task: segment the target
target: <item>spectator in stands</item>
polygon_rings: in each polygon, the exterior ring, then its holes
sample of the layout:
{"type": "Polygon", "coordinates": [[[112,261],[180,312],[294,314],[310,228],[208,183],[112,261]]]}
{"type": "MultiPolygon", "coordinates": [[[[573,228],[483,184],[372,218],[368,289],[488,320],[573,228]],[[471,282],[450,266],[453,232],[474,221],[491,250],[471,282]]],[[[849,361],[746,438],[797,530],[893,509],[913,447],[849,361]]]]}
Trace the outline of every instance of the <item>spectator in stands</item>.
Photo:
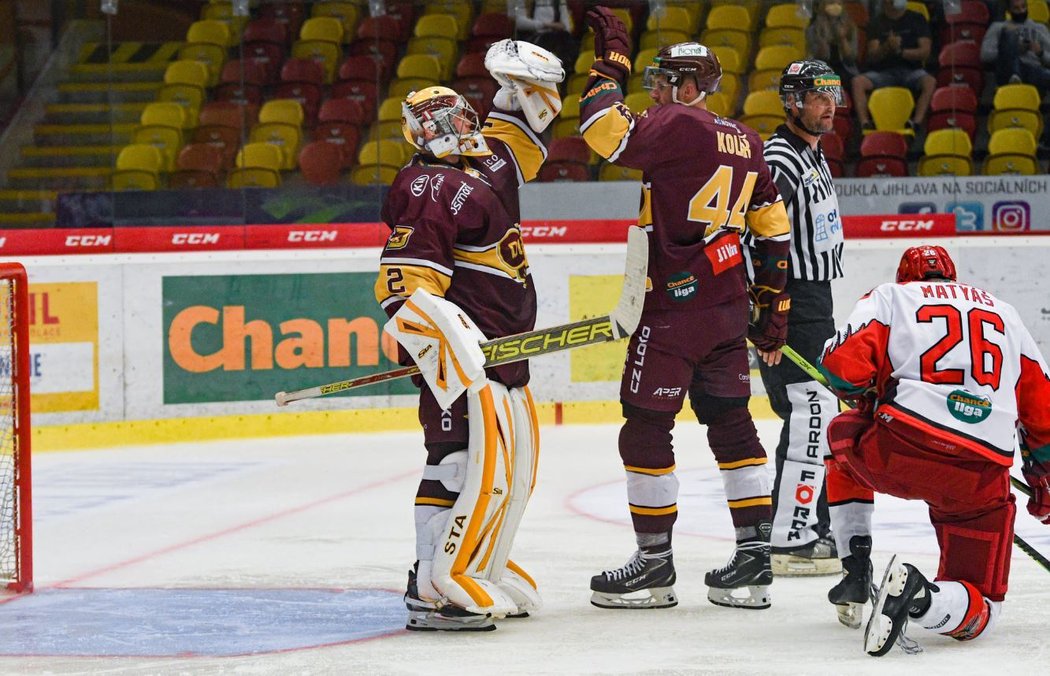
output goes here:
{"type": "Polygon", "coordinates": [[[916,104],[911,118],[907,123],[908,127],[914,129],[921,126],[925,118],[937,80],[924,69],[924,63],[930,54],[932,41],[930,26],[920,13],[907,9],[907,0],[881,0],[882,13],[871,21],[868,27],[869,42],[867,50],[868,70],[853,79],[851,85],[855,108],[862,128],[870,129],[874,128],[868,107],[868,93],[874,89],[889,86],[902,86],[911,89],[916,95],[916,104]]]}
{"type": "Polygon", "coordinates": [[[806,31],[807,46],[810,58],[823,61],[841,76],[844,86],[849,87],[853,78],[859,74],[857,62],[858,44],[858,29],[849,14],[844,11],[843,0],[823,0],[818,2],[813,19],[806,31]]]}
{"type": "Polygon", "coordinates": [[[565,0],[534,0],[531,12],[527,0],[507,0],[508,13],[515,21],[517,39],[528,41],[549,50],[561,59],[563,65],[567,70],[571,69],[578,55],[578,45],[572,34],[573,29],[572,16],[565,0]]]}
{"type": "Polygon", "coordinates": [[[1050,88],[1050,30],[1044,25],[1028,18],[1027,0],[1007,0],[1006,5],[1009,11],[1009,19],[1002,21],[996,21],[991,24],[982,42],[981,57],[984,63],[994,66],[998,84],[1017,83],[1022,82],[1036,86],[1044,96],[1050,88]]]}

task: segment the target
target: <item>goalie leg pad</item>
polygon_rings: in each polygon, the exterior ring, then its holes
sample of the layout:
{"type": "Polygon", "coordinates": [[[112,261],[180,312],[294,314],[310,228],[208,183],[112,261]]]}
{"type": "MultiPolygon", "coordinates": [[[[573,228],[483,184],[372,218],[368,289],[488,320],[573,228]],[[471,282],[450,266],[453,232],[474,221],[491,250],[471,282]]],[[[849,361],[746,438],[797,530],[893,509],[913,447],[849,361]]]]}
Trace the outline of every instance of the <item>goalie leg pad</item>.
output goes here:
{"type": "Polygon", "coordinates": [[[474,613],[490,614],[499,617],[518,612],[517,603],[494,582],[481,573],[491,556],[493,533],[498,533],[506,514],[511,480],[511,445],[507,442],[514,429],[504,386],[486,381],[481,390],[468,392],[468,415],[471,430],[464,481],[459,496],[449,512],[445,527],[435,544],[431,581],[436,591],[453,604],[474,613]]]}
{"type": "Polygon", "coordinates": [[[483,386],[485,358],[480,345],[486,338],[466,313],[455,304],[418,288],[385,325],[384,330],[398,341],[413,359],[440,407],[447,410],[467,388],[483,386]]]}

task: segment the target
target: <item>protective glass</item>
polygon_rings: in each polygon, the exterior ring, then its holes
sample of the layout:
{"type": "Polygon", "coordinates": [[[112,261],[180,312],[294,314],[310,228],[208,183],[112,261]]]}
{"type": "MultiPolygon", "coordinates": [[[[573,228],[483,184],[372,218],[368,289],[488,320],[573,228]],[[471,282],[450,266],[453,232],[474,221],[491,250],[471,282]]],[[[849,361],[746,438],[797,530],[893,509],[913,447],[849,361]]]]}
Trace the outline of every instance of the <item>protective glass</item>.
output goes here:
{"type": "Polygon", "coordinates": [[[819,92],[831,96],[837,108],[845,106],[845,99],[841,83],[841,78],[837,75],[829,74],[820,76],[814,77],[812,83],[812,87],[805,89],[800,93],[804,96],[806,92],[819,92]]]}

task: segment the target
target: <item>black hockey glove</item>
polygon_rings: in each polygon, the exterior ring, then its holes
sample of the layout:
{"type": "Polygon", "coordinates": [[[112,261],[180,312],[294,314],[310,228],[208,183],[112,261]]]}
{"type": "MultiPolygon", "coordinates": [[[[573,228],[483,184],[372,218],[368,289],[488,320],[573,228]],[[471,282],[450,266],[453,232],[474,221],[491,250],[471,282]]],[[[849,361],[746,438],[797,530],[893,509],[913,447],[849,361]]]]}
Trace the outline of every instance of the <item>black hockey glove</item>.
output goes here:
{"type": "Polygon", "coordinates": [[[586,23],[595,32],[595,62],[591,69],[624,85],[631,73],[631,39],[622,20],[606,7],[598,6],[587,11],[585,18],[586,23]]]}
{"type": "Polygon", "coordinates": [[[748,331],[748,337],[758,350],[765,352],[773,352],[780,349],[786,342],[788,330],[787,323],[788,313],[790,309],[790,296],[785,292],[764,287],[754,286],[749,292],[751,296],[753,319],[748,331]]]}

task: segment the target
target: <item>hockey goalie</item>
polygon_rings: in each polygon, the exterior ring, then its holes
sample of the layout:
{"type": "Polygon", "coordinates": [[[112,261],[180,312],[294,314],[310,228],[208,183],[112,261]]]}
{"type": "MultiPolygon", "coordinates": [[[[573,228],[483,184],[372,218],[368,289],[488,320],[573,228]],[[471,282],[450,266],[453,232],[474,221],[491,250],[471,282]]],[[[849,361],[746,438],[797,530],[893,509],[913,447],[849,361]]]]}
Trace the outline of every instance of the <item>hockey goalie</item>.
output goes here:
{"type": "Polygon", "coordinates": [[[538,453],[538,430],[527,361],[486,369],[479,341],[534,329],[537,299],[520,230],[519,187],[536,176],[547,154],[539,135],[561,110],[557,84],[565,76],[560,62],[552,53],[525,42],[505,40],[491,46],[485,63],[501,86],[484,124],[463,96],[447,87],[433,86],[409,94],[402,105],[402,131],[417,152],[392,183],[381,214],[391,231],[381,256],[374,294],[391,319],[384,329],[401,344],[403,363],[414,362],[421,370],[418,414],[428,455],[415,500],[416,562],[409,572],[406,599],[409,630],[485,631],[495,629],[494,619],[525,616],[541,605],[535,582],[508,555],[534,484],[538,453]]]}

